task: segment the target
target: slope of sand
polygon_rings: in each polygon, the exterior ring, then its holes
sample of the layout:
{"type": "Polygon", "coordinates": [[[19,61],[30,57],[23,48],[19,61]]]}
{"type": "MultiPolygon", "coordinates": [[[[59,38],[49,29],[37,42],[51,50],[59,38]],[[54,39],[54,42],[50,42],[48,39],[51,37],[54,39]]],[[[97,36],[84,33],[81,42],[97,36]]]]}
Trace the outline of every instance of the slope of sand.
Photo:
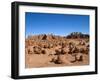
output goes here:
{"type": "Polygon", "coordinates": [[[78,37],[74,38],[70,38],[59,36],[51,35],[41,34],[43,35],[39,35],[29,36],[30,37],[26,38],[25,43],[25,67],[27,68],[31,68],[48,67],[53,67],[57,66],[55,67],[62,66],[67,66],[84,65],[88,65],[89,63],[89,38],[82,38],[78,37]]]}

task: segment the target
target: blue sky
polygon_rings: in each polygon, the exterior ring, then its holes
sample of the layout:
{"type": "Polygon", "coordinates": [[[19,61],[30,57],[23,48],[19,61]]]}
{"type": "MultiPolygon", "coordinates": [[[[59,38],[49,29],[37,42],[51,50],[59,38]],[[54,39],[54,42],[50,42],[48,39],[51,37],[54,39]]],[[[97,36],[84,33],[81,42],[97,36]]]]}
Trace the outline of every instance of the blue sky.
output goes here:
{"type": "Polygon", "coordinates": [[[29,35],[45,34],[49,34],[52,33],[52,34],[64,36],[70,34],[72,32],[81,32],[89,34],[89,16],[87,15],[80,15],[64,14],[59,14],[43,13],[38,13],[26,12],[25,15],[25,31],[26,37],[29,35]]]}

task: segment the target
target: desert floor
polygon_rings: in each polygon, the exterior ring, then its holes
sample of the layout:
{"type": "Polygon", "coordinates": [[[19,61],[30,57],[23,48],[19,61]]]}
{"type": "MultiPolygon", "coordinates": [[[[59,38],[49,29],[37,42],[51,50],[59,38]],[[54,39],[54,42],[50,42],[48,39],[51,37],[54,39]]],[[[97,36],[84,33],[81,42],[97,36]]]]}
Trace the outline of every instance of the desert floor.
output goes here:
{"type": "Polygon", "coordinates": [[[49,67],[53,67],[70,66],[76,66],[89,65],[89,38],[83,39],[77,38],[79,39],[69,39],[62,37],[50,36],[52,35],[46,36],[44,39],[44,35],[40,36],[35,36],[27,38],[25,42],[26,45],[25,50],[25,67],[28,68],[32,68],[49,67]]]}

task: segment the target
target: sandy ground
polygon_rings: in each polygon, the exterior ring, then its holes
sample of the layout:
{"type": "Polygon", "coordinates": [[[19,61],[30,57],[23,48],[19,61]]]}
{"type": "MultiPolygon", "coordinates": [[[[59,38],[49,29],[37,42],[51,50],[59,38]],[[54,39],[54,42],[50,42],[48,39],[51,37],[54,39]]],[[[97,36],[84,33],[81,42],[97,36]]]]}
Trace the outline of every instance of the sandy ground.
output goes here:
{"type": "MultiPolygon", "coordinates": [[[[80,61],[77,61],[73,63],[67,63],[57,64],[50,62],[50,61],[52,57],[50,57],[46,55],[27,55],[26,53],[26,66],[24,67],[29,68],[35,68],[39,67],[37,68],[42,67],[57,67],[61,66],[59,67],[64,66],[74,66],[87,65],[89,64],[89,56],[88,55],[84,55],[84,61],[81,62],[82,61],[78,62],[80,61]]],[[[67,59],[67,58],[66,57],[66,59],[67,59]]]]}

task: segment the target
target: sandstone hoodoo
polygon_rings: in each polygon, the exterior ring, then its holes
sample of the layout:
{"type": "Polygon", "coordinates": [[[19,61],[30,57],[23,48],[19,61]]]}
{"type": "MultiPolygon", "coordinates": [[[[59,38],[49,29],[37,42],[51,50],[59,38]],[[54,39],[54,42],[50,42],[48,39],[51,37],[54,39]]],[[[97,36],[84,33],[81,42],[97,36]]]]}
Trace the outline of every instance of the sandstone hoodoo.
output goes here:
{"type": "Polygon", "coordinates": [[[27,68],[46,67],[63,66],[67,66],[84,65],[88,65],[89,63],[89,35],[87,34],[83,34],[79,32],[72,32],[72,33],[66,36],[58,36],[51,34],[44,34],[28,36],[25,40],[25,67],[27,68]]]}

